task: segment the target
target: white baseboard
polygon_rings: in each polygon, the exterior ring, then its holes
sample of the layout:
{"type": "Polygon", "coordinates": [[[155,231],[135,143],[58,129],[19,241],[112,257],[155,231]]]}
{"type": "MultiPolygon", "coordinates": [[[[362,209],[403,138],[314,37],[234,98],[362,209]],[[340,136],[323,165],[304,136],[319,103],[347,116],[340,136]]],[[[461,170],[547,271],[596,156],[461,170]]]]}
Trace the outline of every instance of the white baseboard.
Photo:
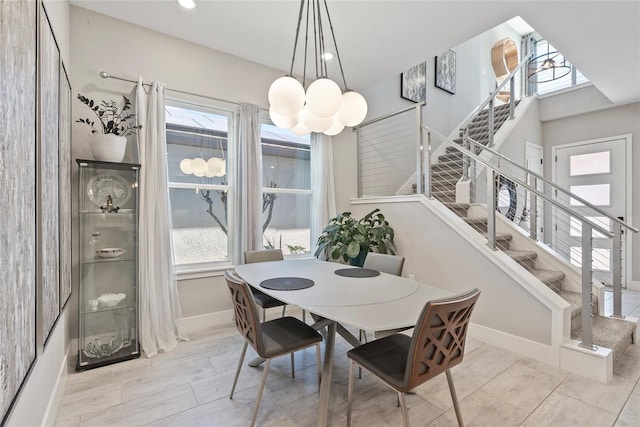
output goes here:
{"type": "Polygon", "coordinates": [[[638,291],[640,291],[640,281],[632,281],[628,283],[628,289],[638,291]]]}
{"type": "Polygon", "coordinates": [[[561,346],[561,361],[560,368],[594,380],[606,385],[611,382],[613,375],[613,352],[611,349],[600,347],[595,351],[590,350],[579,347],[579,341],[571,340],[561,346]]]}
{"type": "Polygon", "coordinates": [[[554,350],[552,346],[533,341],[484,326],[473,323],[469,324],[469,335],[473,338],[489,344],[521,355],[550,365],[554,367],[559,367],[560,363],[558,350],[554,350]]]}
{"type": "Polygon", "coordinates": [[[183,333],[188,334],[204,330],[213,327],[231,324],[233,321],[233,310],[225,310],[219,312],[209,313],[201,315],[183,318],[177,320],[178,326],[183,333]]]}
{"type": "Polygon", "coordinates": [[[64,358],[60,366],[54,390],[49,400],[43,422],[43,426],[54,426],[56,422],[57,414],[63,398],[68,374],[69,356],[71,348],[71,342],[68,343],[64,358]]]}

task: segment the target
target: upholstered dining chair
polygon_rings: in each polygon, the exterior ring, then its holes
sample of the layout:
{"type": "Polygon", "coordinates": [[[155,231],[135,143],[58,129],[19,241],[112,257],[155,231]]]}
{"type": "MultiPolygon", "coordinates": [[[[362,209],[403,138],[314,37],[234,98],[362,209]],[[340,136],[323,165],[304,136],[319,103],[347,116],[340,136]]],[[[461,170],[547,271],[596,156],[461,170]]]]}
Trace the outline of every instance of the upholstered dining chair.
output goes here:
{"type": "Polygon", "coordinates": [[[265,359],[264,370],[250,426],[254,426],[269,370],[271,359],[287,354],[291,354],[292,376],[294,368],[293,363],[293,352],[316,345],[318,378],[320,382],[321,370],[320,343],[323,337],[310,326],[293,317],[283,317],[261,323],[258,316],[258,312],[249,285],[229,272],[225,272],[225,278],[229,288],[234,308],[234,315],[236,327],[245,340],[229,398],[232,399],[243,363],[248,345],[252,347],[260,357],[265,359]]]}
{"type": "Polygon", "coordinates": [[[464,426],[450,369],[463,361],[468,324],[473,310],[480,294],[477,288],[462,294],[427,302],[418,318],[412,338],[403,334],[391,335],[354,348],[347,353],[350,363],[348,390],[347,426],[351,421],[353,390],[354,366],[358,365],[371,373],[397,392],[401,408],[404,426],[410,426],[404,394],[445,371],[459,427],[464,426]]]}
{"type": "MultiPolygon", "coordinates": [[[[394,255],[369,252],[365,260],[363,267],[364,268],[375,270],[389,274],[401,276],[405,258],[403,257],[394,255]]],[[[359,340],[362,341],[367,342],[367,336],[365,330],[360,330],[359,335],[359,340]]],[[[394,332],[402,331],[404,329],[400,329],[394,332]]]]}
{"type": "MultiPolygon", "coordinates": [[[[272,249],[274,250],[244,251],[244,256],[245,264],[272,261],[279,261],[284,259],[283,254],[281,249],[272,249]]],[[[262,292],[254,288],[250,288],[253,294],[255,302],[258,306],[262,308],[262,318],[264,322],[266,319],[266,308],[282,307],[282,315],[284,318],[286,311],[286,303],[285,303],[262,292]]]]}
{"type": "Polygon", "coordinates": [[[393,275],[400,276],[402,273],[403,266],[405,259],[404,257],[392,255],[373,252],[369,252],[366,257],[363,268],[371,269],[393,275]]]}

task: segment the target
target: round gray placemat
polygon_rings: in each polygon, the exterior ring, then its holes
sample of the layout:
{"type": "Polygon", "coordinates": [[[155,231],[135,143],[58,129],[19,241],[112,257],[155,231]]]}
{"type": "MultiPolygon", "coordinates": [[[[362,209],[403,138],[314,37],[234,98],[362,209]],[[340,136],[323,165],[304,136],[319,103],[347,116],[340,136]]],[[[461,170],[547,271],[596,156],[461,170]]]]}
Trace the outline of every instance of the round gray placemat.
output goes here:
{"type": "Polygon", "coordinates": [[[260,284],[260,286],[267,289],[284,291],[289,290],[299,290],[309,288],[314,286],[314,281],[309,279],[297,277],[281,277],[264,280],[260,284]]]}
{"type": "Polygon", "coordinates": [[[346,277],[362,278],[373,277],[380,275],[380,272],[375,270],[362,268],[356,268],[348,268],[336,270],[335,274],[346,277]]]}

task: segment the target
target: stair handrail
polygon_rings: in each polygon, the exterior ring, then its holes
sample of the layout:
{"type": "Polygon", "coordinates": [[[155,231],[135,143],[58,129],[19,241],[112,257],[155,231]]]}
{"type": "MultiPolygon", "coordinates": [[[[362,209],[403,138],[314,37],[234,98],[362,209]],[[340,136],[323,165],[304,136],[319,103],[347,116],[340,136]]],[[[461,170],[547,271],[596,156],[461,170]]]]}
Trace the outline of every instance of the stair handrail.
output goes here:
{"type": "MultiPolygon", "coordinates": [[[[507,162],[526,173],[542,181],[552,187],[552,189],[557,190],[576,200],[592,209],[611,220],[626,228],[627,229],[636,233],[640,232],[640,230],[618,218],[610,215],[610,214],[594,205],[583,198],[558,185],[553,183],[537,173],[532,171],[529,169],[520,165],[506,156],[485,146],[471,138],[467,139],[482,148],[483,152],[487,152],[507,162]]],[[[483,161],[479,161],[486,165],[488,164],[483,161]]],[[[478,156],[474,158],[478,161],[478,156]]]]}
{"type": "MultiPolygon", "coordinates": [[[[528,54],[517,66],[502,82],[487,98],[483,103],[479,105],[469,117],[464,121],[460,127],[461,131],[467,127],[475,118],[477,114],[493,101],[493,100],[507,84],[511,82],[516,73],[517,73],[527,64],[531,57],[532,57],[533,53],[528,54]]],[[[510,102],[511,102],[513,97],[511,97],[510,102]]]]}
{"type": "MultiPolygon", "coordinates": [[[[542,198],[566,213],[570,215],[578,218],[583,222],[590,225],[594,229],[606,236],[612,238],[614,237],[613,232],[599,225],[588,219],[580,213],[575,211],[569,207],[564,206],[552,197],[547,195],[510,174],[499,169],[500,176],[501,175],[515,183],[520,185],[542,198]]],[[[473,152],[464,147],[462,147],[443,135],[426,126],[422,126],[423,130],[441,139],[444,143],[454,147],[464,154],[483,164],[490,169],[495,169],[495,166],[491,164],[473,152]]],[[[577,199],[580,197],[571,195],[571,197],[577,199]]]]}

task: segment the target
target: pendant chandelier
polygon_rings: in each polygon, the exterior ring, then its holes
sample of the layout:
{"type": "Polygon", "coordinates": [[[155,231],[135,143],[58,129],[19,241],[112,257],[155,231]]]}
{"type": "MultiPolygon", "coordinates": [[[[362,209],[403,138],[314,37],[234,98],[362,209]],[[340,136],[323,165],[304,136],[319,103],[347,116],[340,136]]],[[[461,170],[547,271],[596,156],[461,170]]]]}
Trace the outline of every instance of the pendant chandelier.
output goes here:
{"type": "Polygon", "coordinates": [[[363,121],[367,113],[367,104],[363,96],[351,90],[347,86],[341,61],[326,0],[301,0],[290,70],[288,75],[279,78],[271,84],[268,95],[270,105],[269,112],[271,119],[276,126],[291,130],[298,135],[308,135],[311,131],[331,135],[337,135],[347,126],[356,126],[363,121]],[[327,62],[333,55],[327,51],[324,36],[326,28],[325,23],[330,31],[336,58],[339,66],[344,90],[335,82],[328,78],[327,62]],[[292,76],[300,34],[304,16],[305,22],[303,76],[302,84],[292,76]],[[313,46],[315,62],[315,80],[306,88],[307,55],[309,52],[309,31],[313,31],[313,46]]]}
{"type": "Polygon", "coordinates": [[[527,77],[530,82],[539,83],[544,83],[559,79],[565,76],[571,72],[571,65],[559,51],[550,51],[550,46],[547,42],[547,52],[534,58],[529,61],[527,77]]]}

